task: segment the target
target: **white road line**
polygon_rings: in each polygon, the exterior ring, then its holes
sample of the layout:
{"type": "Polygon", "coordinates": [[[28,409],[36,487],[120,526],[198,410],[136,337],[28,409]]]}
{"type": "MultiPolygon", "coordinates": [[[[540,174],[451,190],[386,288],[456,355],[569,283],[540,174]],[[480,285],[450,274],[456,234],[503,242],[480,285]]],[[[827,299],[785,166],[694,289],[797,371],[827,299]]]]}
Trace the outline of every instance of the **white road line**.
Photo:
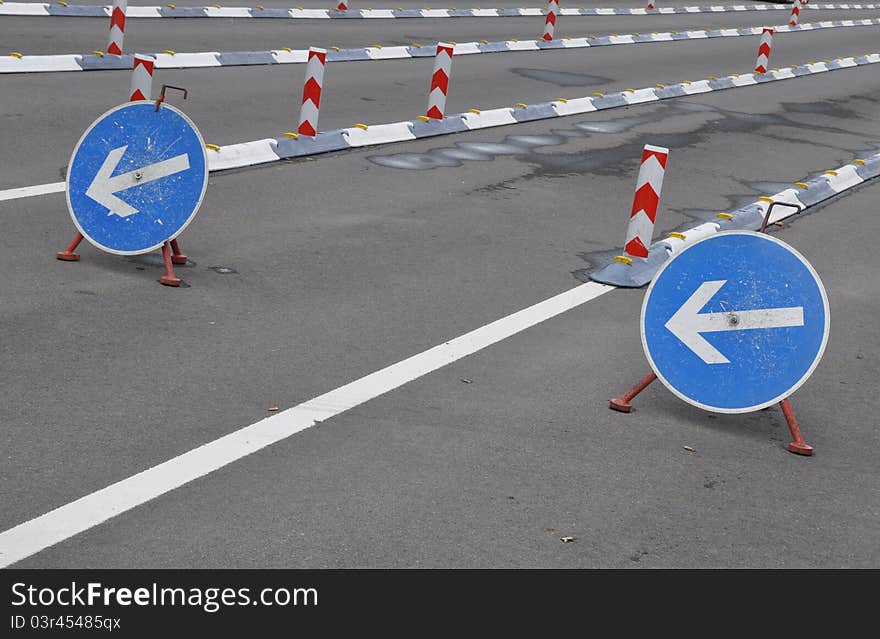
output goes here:
{"type": "Polygon", "coordinates": [[[21,560],[236,461],[467,356],[611,291],[615,287],[589,282],[491,323],[289,409],[250,425],[12,528],[0,534],[0,569],[21,560]]]}
{"type": "Polygon", "coordinates": [[[11,200],[41,195],[47,194],[64,192],[66,188],[66,182],[58,182],[54,183],[15,188],[0,191],[0,201],[11,200]]]}

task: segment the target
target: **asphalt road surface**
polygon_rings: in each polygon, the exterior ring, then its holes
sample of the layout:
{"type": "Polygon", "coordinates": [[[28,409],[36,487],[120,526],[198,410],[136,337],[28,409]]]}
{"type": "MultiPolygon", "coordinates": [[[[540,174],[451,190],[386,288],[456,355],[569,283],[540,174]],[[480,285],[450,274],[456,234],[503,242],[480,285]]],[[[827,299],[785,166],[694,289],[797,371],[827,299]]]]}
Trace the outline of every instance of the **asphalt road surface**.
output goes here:
{"type": "MultiPolygon", "coordinates": [[[[579,285],[585,273],[620,251],[643,144],[671,149],[654,237],[684,228],[880,149],[880,81],[876,65],[596,113],[325,155],[212,175],[202,210],[179,240],[192,262],[178,269],[186,287],[160,287],[161,262],[156,254],[122,258],[82,245],[78,264],[53,259],[74,233],[62,193],[0,202],[2,266],[0,531],[20,524],[260,420],[338,387],[579,285]]],[[[657,383],[640,395],[632,415],[610,412],[606,403],[648,372],[637,325],[644,290],[615,290],[439,369],[21,560],[20,567],[880,567],[875,370],[879,368],[876,182],[867,182],[771,231],[811,260],[829,293],[833,329],[824,360],[791,402],[815,457],[788,454],[788,430],[778,407],[743,415],[714,415],[685,404],[657,383]]],[[[496,107],[752,70],[758,39],[745,37],[590,49],[467,56],[453,61],[448,112],[496,107]]],[[[61,180],[75,141],[96,117],[127,97],[127,72],[2,75],[0,84],[0,190],[61,180]]],[[[172,101],[194,119],[208,142],[225,144],[275,136],[295,126],[303,65],[157,71],[157,81],[187,86],[190,99],[172,101]]],[[[334,64],[327,69],[320,128],[409,119],[424,110],[430,59],[334,64]]],[[[778,66],[876,51],[876,26],[778,35],[770,64],[778,66]]],[[[321,26],[341,47],[396,39],[416,28],[464,42],[497,28],[491,19],[457,19],[434,24],[349,22],[321,26]]],[[[193,32],[236,39],[236,48],[268,48],[272,26],[213,20],[183,24],[133,20],[154,38],[193,32]]],[[[752,14],[636,18],[613,24],[619,32],[762,23],[752,14]]],[[[19,38],[24,21],[0,19],[0,40],[19,38]]],[[[82,47],[87,20],[82,18],[68,37],[82,47]]],[[[33,19],[60,33],[64,19],[33,19]]]]}

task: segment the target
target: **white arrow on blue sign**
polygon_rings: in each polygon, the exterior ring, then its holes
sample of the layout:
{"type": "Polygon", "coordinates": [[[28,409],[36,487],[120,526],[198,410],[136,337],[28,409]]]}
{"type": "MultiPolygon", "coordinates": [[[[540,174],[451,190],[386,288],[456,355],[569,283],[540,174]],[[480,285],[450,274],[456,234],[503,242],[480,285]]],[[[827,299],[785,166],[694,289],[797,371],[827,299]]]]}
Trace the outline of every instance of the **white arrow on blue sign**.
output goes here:
{"type": "Polygon", "coordinates": [[[67,175],[67,203],[74,225],[94,246],[111,253],[129,255],[144,253],[161,247],[164,242],[176,238],[193,219],[203,199],[208,180],[207,157],[202,136],[187,116],[171,105],[164,104],[156,111],[154,101],[138,101],[117,106],[99,117],[83,134],[72,154],[67,175]]]}
{"type": "Polygon", "coordinates": [[[657,377],[679,398],[706,410],[723,413],[741,413],[762,409],[786,398],[804,383],[818,365],[827,343],[830,321],[827,294],[816,272],[803,256],[786,244],[766,234],[744,231],[722,232],[694,243],[666,262],[653,279],[644,298],[641,317],[642,342],[648,360],[657,377]]]}

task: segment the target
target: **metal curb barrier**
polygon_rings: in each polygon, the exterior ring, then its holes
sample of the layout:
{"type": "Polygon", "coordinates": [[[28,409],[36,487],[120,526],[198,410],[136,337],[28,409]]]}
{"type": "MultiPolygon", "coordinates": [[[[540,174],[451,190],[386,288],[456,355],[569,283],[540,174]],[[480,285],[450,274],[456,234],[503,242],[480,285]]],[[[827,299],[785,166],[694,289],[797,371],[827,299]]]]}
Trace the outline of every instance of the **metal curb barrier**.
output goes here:
{"type": "Polygon", "coordinates": [[[651,244],[647,259],[634,261],[630,264],[614,262],[589,274],[591,280],[624,288],[637,288],[647,285],[665,262],[688,245],[710,235],[724,231],[756,231],[760,229],[769,208],[775,206],[767,223],[772,224],[788,218],[873,178],[880,176],[880,152],[863,159],[856,159],[849,163],[805,182],[795,182],[793,187],[766,197],[759,197],[756,201],[728,213],[718,213],[718,222],[706,222],[685,231],[669,233],[668,237],[651,244]]]}
{"type": "MultiPolygon", "coordinates": [[[[198,7],[177,7],[170,3],[164,6],[134,6],[128,8],[127,18],[231,18],[294,19],[388,19],[545,16],[544,8],[450,9],[405,9],[399,8],[346,10],[328,9],[280,8],[202,6],[198,7]]],[[[790,5],[764,4],[702,5],[696,6],[645,8],[561,8],[558,15],[582,16],[692,14],[755,11],[790,11],[790,5]]],[[[73,17],[110,17],[110,6],[5,2],[0,4],[0,15],[20,16],[73,17]]],[[[863,10],[880,8],[880,4],[807,4],[802,8],[810,10],[863,10]]]]}
{"type": "MultiPolygon", "coordinates": [[[[639,34],[612,35],[595,37],[567,38],[549,41],[539,40],[456,43],[453,50],[456,56],[477,54],[586,48],[608,46],[732,37],[761,36],[764,26],[753,27],[639,34]]],[[[309,50],[278,49],[263,51],[178,53],[169,51],[146,54],[154,58],[157,69],[169,69],[286,64],[305,64],[308,60],[309,50]]],[[[60,72],[132,69],[134,54],[124,54],[120,56],[79,54],[39,55],[32,56],[15,53],[0,57],[0,73],[60,72]]],[[[326,62],[375,61],[429,57],[436,55],[434,47],[415,45],[408,46],[375,47],[328,50],[326,62]]],[[[880,18],[807,23],[793,27],[782,25],[771,27],[778,33],[793,33],[823,29],[880,26],[880,18]]]]}
{"type": "Polygon", "coordinates": [[[633,259],[631,263],[616,261],[591,273],[590,278],[597,282],[625,288],[637,288],[647,285],[666,261],[690,244],[698,240],[722,231],[739,230],[759,231],[770,206],[774,207],[767,224],[772,224],[788,218],[866,181],[880,176],[880,152],[863,159],[856,159],[845,165],[834,170],[830,170],[808,181],[796,182],[792,187],[769,196],[761,197],[756,201],[728,213],[719,213],[716,221],[707,222],[681,232],[672,232],[665,238],[651,244],[647,259],[633,259]]]}
{"type": "Polygon", "coordinates": [[[762,74],[749,73],[673,84],[570,99],[559,99],[549,102],[479,111],[474,109],[462,114],[448,115],[441,120],[422,121],[418,120],[372,125],[362,125],[319,133],[313,138],[301,136],[297,139],[285,138],[269,138],[219,147],[209,155],[209,168],[213,171],[237,168],[327,152],[406,141],[539,120],[563,117],[680,97],[762,84],[832,71],[880,63],[880,52],[866,55],[812,63],[772,70],[762,74]]]}
{"type": "MultiPolygon", "coordinates": [[[[592,112],[686,96],[757,85],[838,70],[880,63],[880,52],[863,55],[776,69],[760,74],[751,73],[665,85],[571,99],[558,99],[550,102],[480,111],[475,109],[428,122],[419,120],[373,125],[364,125],[318,133],[314,138],[309,136],[269,138],[225,146],[208,145],[209,171],[221,171],[323,153],[392,143],[592,112]]],[[[65,182],[0,190],[0,201],[36,196],[65,191],[65,182]]],[[[660,255],[655,243],[651,247],[646,264],[650,269],[658,258],[657,268],[668,255],[660,255]]],[[[871,157],[871,162],[855,172],[867,180],[865,170],[880,170],[880,158],[871,157]]],[[[808,199],[822,190],[811,191],[808,199]]]]}

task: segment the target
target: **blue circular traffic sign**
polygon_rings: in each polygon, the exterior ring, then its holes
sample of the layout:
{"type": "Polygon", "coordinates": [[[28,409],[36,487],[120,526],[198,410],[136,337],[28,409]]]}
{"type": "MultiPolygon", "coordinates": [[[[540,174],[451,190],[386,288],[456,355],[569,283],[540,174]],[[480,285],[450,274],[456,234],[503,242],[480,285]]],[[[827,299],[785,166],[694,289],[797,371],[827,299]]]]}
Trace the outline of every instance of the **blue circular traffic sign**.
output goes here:
{"type": "Polygon", "coordinates": [[[99,117],[85,132],[74,149],[69,165],[67,179],[67,201],[72,220],[84,237],[97,247],[111,253],[129,255],[144,253],[161,247],[164,242],[176,238],[192,220],[202,202],[208,181],[207,158],[203,139],[191,120],[175,107],[163,103],[157,112],[153,101],[136,101],[117,106],[99,117]]]}
{"type": "Polygon", "coordinates": [[[663,265],[647,290],[641,312],[641,338],[647,358],[657,377],[676,395],[687,402],[712,412],[739,413],[759,410],[785,399],[805,382],[819,363],[828,339],[830,318],[826,292],[815,270],[800,253],[778,239],[765,234],[746,231],[729,231],[710,236],[690,245],[663,265]]]}

